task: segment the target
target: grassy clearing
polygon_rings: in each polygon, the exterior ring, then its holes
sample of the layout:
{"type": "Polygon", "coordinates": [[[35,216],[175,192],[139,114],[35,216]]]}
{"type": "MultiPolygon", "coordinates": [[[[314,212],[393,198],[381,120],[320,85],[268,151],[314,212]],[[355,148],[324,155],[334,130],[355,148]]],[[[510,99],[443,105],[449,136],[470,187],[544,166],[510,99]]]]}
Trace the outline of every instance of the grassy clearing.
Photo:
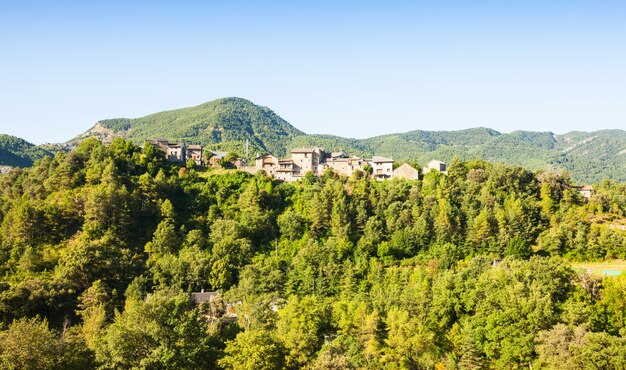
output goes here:
{"type": "Polygon", "coordinates": [[[602,276],[610,276],[619,274],[620,270],[624,274],[626,274],[626,261],[622,260],[611,260],[613,261],[591,262],[580,262],[572,263],[572,268],[578,272],[583,273],[588,272],[595,276],[601,277],[602,276]]]}

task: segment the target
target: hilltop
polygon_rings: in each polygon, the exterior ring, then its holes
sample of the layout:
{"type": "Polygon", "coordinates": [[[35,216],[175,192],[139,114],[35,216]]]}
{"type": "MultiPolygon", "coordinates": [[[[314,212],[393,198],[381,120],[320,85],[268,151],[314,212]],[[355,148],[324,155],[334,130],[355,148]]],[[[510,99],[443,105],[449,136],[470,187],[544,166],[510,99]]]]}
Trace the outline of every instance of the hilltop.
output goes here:
{"type": "Polygon", "coordinates": [[[202,144],[216,150],[234,150],[241,151],[242,145],[247,139],[250,143],[252,152],[271,152],[281,156],[286,154],[284,143],[295,137],[304,133],[295,128],[268,108],[256,105],[249,101],[241,98],[222,98],[193,107],[161,112],[134,119],[123,118],[102,120],[98,122],[89,130],[71,141],[76,142],[86,137],[95,136],[101,139],[106,140],[115,137],[123,137],[138,144],[157,137],[163,137],[173,141],[184,141],[202,144]]]}
{"type": "Polygon", "coordinates": [[[0,165],[16,167],[27,167],[32,166],[35,161],[47,155],[52,155],[52,152],[30,143],[23,139],[13,136],[4,134],[0,134],[0,165]]]}

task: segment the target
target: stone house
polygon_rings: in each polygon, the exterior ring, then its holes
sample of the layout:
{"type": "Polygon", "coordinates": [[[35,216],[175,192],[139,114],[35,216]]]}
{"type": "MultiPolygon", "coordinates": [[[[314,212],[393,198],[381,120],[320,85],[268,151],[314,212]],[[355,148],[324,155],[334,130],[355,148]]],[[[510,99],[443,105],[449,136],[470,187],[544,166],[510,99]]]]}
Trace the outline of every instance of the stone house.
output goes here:
{"type": "Polygon", "coordinates": [[[320,164],[324,158],[324,152],[320,148],[314,147],[312,148],[295,149],[291,151],[291,159],[293,163],[292,172],[292,177],[301,177],[305,174],[310,171],[315,175],[320,175],[320,164]]]}
{"type": "Polygon", "coordinates": [[[293,175],[294,171],[294,161],[291,159],[283,159],[278,161],[278,165],[274,172],[275,176],[277,179],[289,182],[290,181],[294,181],[295,179],[293,175]]]}
{"type": "Polygon", "coordinates": [[[368,162],[372,168],[372,174],[373,178],[379,181],[390,179],[393,177],[393,161],[395,160],[379,156],[374,156],[368,162]]]}
{"type": "Polygon", "coordinates": [[[322,174],[325,168],[331,168],[336,173],[340,175],[349,177],[357,170],[363,170],[363,166],[366,162],[362,159],[358,157],[354,156],[348,157],[342,153],[340,155],[336,155],[339,153],[332,153],[330,157],[325,160],[322,165],[323,169],[320,171],[322,174]]]}
{"type": "Polygon", "coordinates": [[[166,157],[168,161],[178,163],[186,163],[186,156],[185,158],[186,151],[186,147],[184,143],[180,144],[169,144],[168,149],[166,153],[166,157]]]}
{"type": "Polygon", "coordinates": [[[151,143],[155,148],[164,152],[168,161],[175,163],[185,163],[185,151],[186,147],[184,143],[180,144],[169,143],[166,139],[159,138],[151,141],[151,143]]]}
{"type": "Polygon", "coordinates": [[[190,145],[186,146],[186,158],[187,160],[192,159],[195,163],[198,167],[199,166],[203,165],[202,150],[202,146],[200,145],[190,145]]]}
{"type": "Polygon", "coordinates": [[[198,144],[192,144],[188,145],[184,143],[170,143],[167,139],[157,138],[150,142],[155,148],[165,153],[166,159],[169,161],[174,163],[185,164],[187,160],[192,159],[199,166],[205,165],[203,158],[203,146],[198,144]]]}
{"type": "Polygon", "coordinates": [[[264,170],[268,176],[274,176],[275,172],[278,167],[279,159],[271,154],[265,154],[255,158],[255,166],[257,170],[264,170]]]}

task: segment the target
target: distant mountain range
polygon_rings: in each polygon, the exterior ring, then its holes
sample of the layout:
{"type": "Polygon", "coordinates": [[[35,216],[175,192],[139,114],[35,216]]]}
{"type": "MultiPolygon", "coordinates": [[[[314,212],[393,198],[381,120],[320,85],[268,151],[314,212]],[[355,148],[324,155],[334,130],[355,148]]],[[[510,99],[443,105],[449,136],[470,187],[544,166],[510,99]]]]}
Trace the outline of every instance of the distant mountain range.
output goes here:
{"type": "MultiPolygon", "coordinates": [[[[244,155],[245,141],[249,142],[251,155],[270,152],[282,158],[289,150],[297,147],[318,146],[330,151],[341,151],[366,157],[374,155],[386,156],[401,161],[416,161],[422,165],[434,158],[449,162],[455,155],[467,160],[480,158],[490,161],[521,165],[533,170],[567,170],[575,180],[581,183],[596,183],[606,178],[626,183],[626,130],[606,130],[590,132],[572,132],[561,135],[545,132],[516,131],[508,134],[485,128],[475,128],[458,131],[415,131],[379,136],[366,139],[351,139],[328,135],[308,135],[293,126],[269,109],[240,98],[223,98],[194,107],[162,112],[135,119],[118,118],[99,121],[91,129],[66,143],[72,145],[90,136],[95,136],[103,140],[109,140],[115,137],[123,137],[138,144],[150,139],[161,137],[174,141],[203,144],[214,150],[235,151],[244,155]]],[[[7,152],[15,156],[12,163],[19,166],[29,165],[33,159],[46,154],[47,150],[9,143],[0,140],[0,155],[7,152]],[[24,149],[16,150],[7,149],[6,144],[24,149]]],[[[0,165],[5,157],[10,159],[8,154],[0,158],[0,165]]]]}

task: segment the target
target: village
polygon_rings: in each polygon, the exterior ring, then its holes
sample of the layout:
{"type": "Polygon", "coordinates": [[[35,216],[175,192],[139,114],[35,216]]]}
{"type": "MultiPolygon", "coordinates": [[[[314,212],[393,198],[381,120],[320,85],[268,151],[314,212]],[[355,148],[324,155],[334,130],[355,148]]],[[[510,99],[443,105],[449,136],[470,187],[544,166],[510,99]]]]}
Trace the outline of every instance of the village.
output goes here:
{"type": "MultiPolygon", "coordinates": [[[[270,177],[287,182],[299,181],[303,179],[308,172],[317,177],[321,176],[328,168],[338,175],[349,177],[357,170],[368,174],[377,181],[383,181],[395,178],[410,180],[417,180],[434,170],[447,175],[447,163],[433,158],[423,169],[417,169],[407,163],[405,163],[394,169],[394,159],[374,155],[371,159],[366,159],[340,152],[328,152],[319,147],[291,149],[289,158],[280,159],[270,153],[257,156],[252,163],[248,164],[246,160],[241,158],[233,158],[232,167],[254,174],[261,169],[270,177]]],[[[185,164],[192,159],[197,166],[219,168],[228,155],[228,152],[218,151],[204,152],[203,146],[198,144],[172,143],[165,139],[155,139],[150,142],[156,148],[164,152],[167,160],[174,163],[185,164]]],[[[572,186],[584,199],[589,199],[593,192],[593,186],[589,185],[582,186],[572,186]]]]}
{"type": "MultiPolygon", "coordinates": [[[[310,148],[300,148],[291,150],[289,158],[280,159],[272,154],[264,154],[254,158],[254,163],[248,163],[243,159],[237,158],[233,165],[238,169],[253,173],[263,169],[269,177],[288,182],[301,180],[307,173],[311,173],[315,176],[320,176],[329,169],[339,175],[349,177],[356,171],[370,174],[375,180],[382,181],[397,178],[412,180],[420,179],[420,170],[406,163],[394,169],[394,159],[374,155],[370,160],[354,156],[350,156],[342,152],[328,152],[321,148],[312,147],[310,148]]],[[[192,159],[197,166],[219,167],[219,162],[227,156],[227,152],[212,151],[205,154],[201,145],[188,145],[184,143],[170,143],[164,139],[155,139],[150,142],[156,148],[164,152],[168,161],[183,164],[192,159]]],[[[447,174],[446,163],[438,160],[432,160],[421,171],[422,176],[434,170],[447,174]]]]}

